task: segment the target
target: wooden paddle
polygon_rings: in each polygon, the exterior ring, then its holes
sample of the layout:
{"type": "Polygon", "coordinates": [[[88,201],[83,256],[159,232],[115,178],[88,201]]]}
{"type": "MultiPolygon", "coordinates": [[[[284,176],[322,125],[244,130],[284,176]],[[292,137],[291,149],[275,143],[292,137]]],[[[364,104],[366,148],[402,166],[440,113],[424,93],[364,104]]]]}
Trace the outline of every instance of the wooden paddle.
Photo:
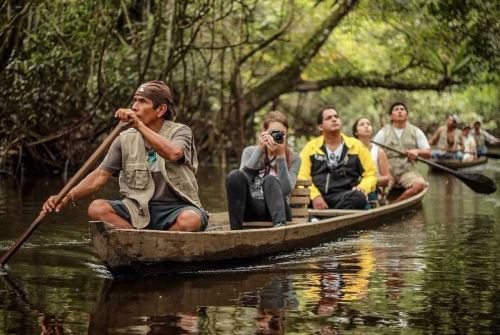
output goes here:
{"type": "MultiPolygon", "coordinates": [[[[493,180],[483,175],[478,173],[466,172],[461,172],[453,170],[441,165],[431,161],[419,157],[418,156],[416,160],[424,163],[449,173],[453,175],[459,179],[475,192],[483,194],[490,194],[495,192],[497,188],[493,180]]],[[[371,142],[381,147],[386,149],[400,154],[406,157],[406,154],[399,150],[376,142],[371,139],[371,142]]]]}
{"type": "MultiPolygon", "coordinates": [[[[124,130],[129,127],[129,124],[125,122],[120,122],[84,164],[69,181],[59,193],[55,201],[56,207],[69,192],[90,170],[97,161],[105,154],[115,138],[124,130]]],[[[23,233],[13,246],[0,258],[0,269],[4,267],[4,266],[12,256],[30,236],[41,223],[48,214],[41,212],[32,224],[23,233]]]]}

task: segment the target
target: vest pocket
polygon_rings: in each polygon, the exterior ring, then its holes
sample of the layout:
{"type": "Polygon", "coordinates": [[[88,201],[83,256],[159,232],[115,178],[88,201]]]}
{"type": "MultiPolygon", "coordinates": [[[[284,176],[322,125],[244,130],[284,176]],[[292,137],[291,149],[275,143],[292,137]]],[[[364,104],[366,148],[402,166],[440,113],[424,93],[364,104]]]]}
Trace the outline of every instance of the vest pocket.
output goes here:
{"type": "Polygon", "coordinates": [[[403,143],[406,147],[411,147],[416,145],[416,141],[413,138],[409,137],[405,139],[403,143]]]}
{"type": "Polygon", "coordinates": [[[124,181],[130,188],[143,190],[147,187],[149,180],[149,174],[148,169],[146,163],[128,163],[124,172],[124,181]]]}
{"type": "Polygon", "coordinates": [[[189,182],[184,182],[180,183],[179,187],[191,197],[193,195],[197,195],[198,190],[198,186],[196,181],[187,181],[189,182]]]}

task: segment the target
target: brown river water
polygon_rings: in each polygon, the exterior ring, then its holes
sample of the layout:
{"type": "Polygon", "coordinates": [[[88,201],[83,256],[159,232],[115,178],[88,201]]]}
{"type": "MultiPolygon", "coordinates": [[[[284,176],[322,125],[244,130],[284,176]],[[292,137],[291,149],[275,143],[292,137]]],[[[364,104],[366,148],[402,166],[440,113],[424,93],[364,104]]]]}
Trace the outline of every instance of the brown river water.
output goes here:
{"type": "MultiPolygon", "coordinates": [[[[430,187],[421,207],[369,229],[350,231],[335,239],[314,247],[276,255],[251,263],[233,264],[222,269],[197,271],[118,280],[114,279],[93,252],[87,230],[86,207],[90,200],[80,201],[77,207],[49,217],[8,263],[7,274],[0,275],[0,334],[500,334],[500,191],[490,195],[475,194],[453,176],[433,173],[421,166],[421,171],[429,181],[430,187]]],[[[0,179],[0,253],[5,252],[36,217],[44,200],[51,194],[59,191],[64,184],[60,178],[44,179],[25,179],[22,185],[10,179],[0,179]]],[[[199,174],[202,202],[212,212],[225,210],[224,170],[216,168],[201,168],[199,174]]],[[[473,169],[488,176],[500,185],[500,160],[490,160],[487,164],[473,169]]],[[[117,189],[115,185],[99,192],[98,197],[110,198],[117,197],[117,189]]]]}

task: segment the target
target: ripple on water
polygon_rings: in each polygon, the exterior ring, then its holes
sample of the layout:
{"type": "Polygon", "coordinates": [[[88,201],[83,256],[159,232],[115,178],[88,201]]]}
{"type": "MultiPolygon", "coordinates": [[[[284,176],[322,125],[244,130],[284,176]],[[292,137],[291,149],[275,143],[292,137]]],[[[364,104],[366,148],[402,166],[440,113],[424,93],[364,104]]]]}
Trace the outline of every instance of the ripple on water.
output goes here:
{"type": "Polygon", "coordinates": [[[93,263],[89,262],[85,262],[84,265],[86,265],[90,270],[96,274],[96,276],[101,278],[108,279],[113,279],[113,275],[112,274],[106,266],[102,264],[93,263]]]}

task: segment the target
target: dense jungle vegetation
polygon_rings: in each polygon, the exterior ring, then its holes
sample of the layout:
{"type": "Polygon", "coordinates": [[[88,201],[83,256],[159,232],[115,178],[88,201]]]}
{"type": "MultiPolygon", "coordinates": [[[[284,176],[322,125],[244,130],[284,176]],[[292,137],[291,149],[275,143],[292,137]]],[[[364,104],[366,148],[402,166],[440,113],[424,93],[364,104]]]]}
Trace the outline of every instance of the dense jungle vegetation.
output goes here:
{"type": "Polygon", "coordinates": [[[342,115],[346,131],[356,116],[367,115],[373,118],[377,127],[387,121],[387,107],[395,100],[403,100],[409,105],[411,121],[428,130],[443,122],[447,114],[458,113],[464,123],[480,118],[488,129],[497,130],[499,106],[500,3],[496,1],[478,0],[200,0],[194,1],[174,0],[6,0],[0,8],[0,171],[7,173],[51,173],[77,167],[89,156],[113,125],[114,109],[130,105],[132,93],[140,82],[156,79],[164,80],[173,88],[179,111],[178,120],[193,128],[201,163],[222,164],[237,160],[243,146],[253,141],[262,113],[275,108],[288,114],[294,131],[293,141],[298,151],[306,136],[315,134],[314,116],[321,106],[334,105],[342,115]]]}

